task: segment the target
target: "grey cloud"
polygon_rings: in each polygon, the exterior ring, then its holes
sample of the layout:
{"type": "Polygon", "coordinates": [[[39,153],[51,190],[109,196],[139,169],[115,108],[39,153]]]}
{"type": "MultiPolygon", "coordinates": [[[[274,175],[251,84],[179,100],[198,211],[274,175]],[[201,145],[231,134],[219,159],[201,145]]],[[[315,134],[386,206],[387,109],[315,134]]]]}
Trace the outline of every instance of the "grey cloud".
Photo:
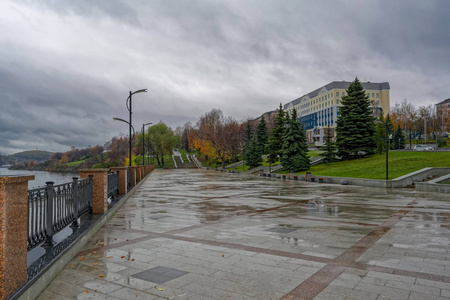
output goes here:
{"type": "Polygon", "coordinates": [[[149,93],[136,95],[133,99],[133,123],[138,131],[143,122],[165,122],[173,128],[189,120],[194,124],[198,117],[213,108],[218,108],[239,120],[262,114],[334,80],[352,80],[356,75],[362,80],[391,82],[391,103],[407,97],[412,99],[429,91],[436,91],[414,100],[416,104],[437,102],[448,97],[448,88],[437,89],[450,82],[448,71],[448,4],[443,1],[320,1],[123,1],[46,1],[19,1],[0,5],[5,16],[0,23],[6,34],[0,37],[0,153],[34,148],[36,143],[41,149],[64,151],[72,145],[79,147],[103,143],[113,136],[127,131],[126,124],[112,121],[112,117],[128,118],[125,102],[128,92],[147,87],[149,93]]]}

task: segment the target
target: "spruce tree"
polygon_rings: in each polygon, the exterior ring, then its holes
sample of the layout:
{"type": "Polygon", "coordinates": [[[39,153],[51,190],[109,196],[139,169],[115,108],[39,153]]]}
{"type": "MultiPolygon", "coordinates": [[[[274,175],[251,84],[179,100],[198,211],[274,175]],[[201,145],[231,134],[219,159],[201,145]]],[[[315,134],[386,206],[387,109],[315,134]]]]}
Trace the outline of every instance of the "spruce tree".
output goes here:
{"type": "Polygon", "coordinates": [[[253,135],[253,132],[251,127],[250,122],[251,121],[247,120],[246,128],[244,132],[244,148],[247,148],[249,145],[253,135]]]}
{"type": "Polygon", "coordinates": [[[334,142],[332,141],[332,137],[330,125],[328,125],[326,132],[325,152],[324,152],[319,155],[323,157],[323,162],[327,164],[328,165],[335,160],[335,158],[336,152],[335,154],[336,148],[334,142]]]}
{"type": "Polygon", "coordinates": [[[269,160],[273,165],[278,159],[278,154],[281,158],[282,154],[281,150],[283,143],[283,137],[286,130],[285,126],[286,122],[286,117],[282,107],[281,102],[277,114],[275,118],[275,126],[272,130],[269,139],[270,151],[269,156],[269,160]]]}
{"type": "Polygon", "coordinates": [[[380,156],[385,150],[385,132],[386,128],[384,124],[382,124],[385,122],[383,115],[382,114],[379,118],[380,121],[383,122],[383,123],[377,122],[376,123],[376,144],[377,152],[379,152],[380,156]]]}
{"type": "Polygon", "coordinates": [[[262,161],[262,155],[261,148],[258,142],[256,134],[251,140],[249,144],[248,148],[246,151],[246,159],[247,165],[248,165],[252,168],[256,167],[260,165],[262,161]]]}
{"type": "Polygon", "coordinates": [[[258,145],[261,149],[262,154],[265,154],[266,152],[266,147],[268,140],[267,128],[264,116],[261,116],[261,119],[258,125],[256,134],[258,145]]]}
{"type": "Polygon", "coordinates": [[[405,138],[402,130],[400,126],[398,126],[393,136],[394,140],[393,145],[394,143],[394,149],[404,149],[405,147],[405,138]]]}
{"type": "Polygon", "coordinates": [[[283,138],[282,155],[280,160],[282,165],[285,170],[296,172],[309,169],[310,165],[309,157],[307,157],[308,147],[306,140],[306,135],[303,129],[303,125],[297,121],[297,114],[296,109],[293,109],[292,113],[288,121],[288,126],[285,133],[283,138]]]}
{"type": "Polygon", "coordinates": [[[338,150],[338,155],[346,159],[374,154],[376,146],[374,117],[370,108],[370,101],[366,94],[360,81],[356,78],[350,85],[346,91],[347,95],[341,98],[343,106],[340,107],[336,130],[337,135],[336,142],[338,150]]]}

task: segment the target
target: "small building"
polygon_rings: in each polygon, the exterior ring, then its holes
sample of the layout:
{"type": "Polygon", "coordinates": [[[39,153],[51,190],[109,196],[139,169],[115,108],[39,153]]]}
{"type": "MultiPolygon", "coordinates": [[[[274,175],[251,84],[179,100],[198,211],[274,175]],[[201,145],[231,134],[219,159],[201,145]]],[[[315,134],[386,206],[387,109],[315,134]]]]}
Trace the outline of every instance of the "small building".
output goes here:
{"type": "MultiPolygon", "coordinates": [[[[340,106],[342,106],[341,101],[342,97],[347,93],[346,89],[350,86],[351,82],[343,81],[334,81],[298,98],[284,105],[283,110],[289,112],[295,107],[298,114],[298,121],[303,124],[304,128],[307,132],[307,137],[310,144],[314,143],[317,146],[322,146],[326,135],[324,131],[329,125],[332,132],[332,137],[335,138],[335,128],[340,106]]],[[[390,95],[389,93],[390,87],[388,82],[377,83],[365,82],[361,82],[366,93],[372,104],[371,108],[375,116],[382,114],[385,116],[390,113],[390,95]]]]}
{"type": "Polygon", "coordinates": [[[450,98],[436,104],[436,113],[437,119],[439,126],[439,130],[443,131],[441,132],[446,132],[450,131],[450,98]]]}

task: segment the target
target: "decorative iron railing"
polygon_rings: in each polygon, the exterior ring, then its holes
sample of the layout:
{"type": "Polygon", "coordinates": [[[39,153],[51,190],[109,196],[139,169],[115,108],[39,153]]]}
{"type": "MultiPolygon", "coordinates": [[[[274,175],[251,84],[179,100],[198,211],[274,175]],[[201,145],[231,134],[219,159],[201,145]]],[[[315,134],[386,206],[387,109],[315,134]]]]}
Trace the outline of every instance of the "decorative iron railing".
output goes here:
{"type": "Polygon", "coordinates": [[[53,246],[52,237],[71,223],[75,226],[79,226],[78,219],[80,216],[90,210],[92,206],[92,177],[81,180],[74,177],[72,182],[58,185],[55,186],[53,182],[48,182],[46,187],[34,189],[28,191],[28,234],[27,249],[30,250],[43,243],[43,246],[53,246]]]}
{"type": "Polygon", "coordinates": [[[113,171],[112,173],[108,174],[108,197],[110,197],[112,198],[119,193],[119,172],[114,173],[113,171]]]}

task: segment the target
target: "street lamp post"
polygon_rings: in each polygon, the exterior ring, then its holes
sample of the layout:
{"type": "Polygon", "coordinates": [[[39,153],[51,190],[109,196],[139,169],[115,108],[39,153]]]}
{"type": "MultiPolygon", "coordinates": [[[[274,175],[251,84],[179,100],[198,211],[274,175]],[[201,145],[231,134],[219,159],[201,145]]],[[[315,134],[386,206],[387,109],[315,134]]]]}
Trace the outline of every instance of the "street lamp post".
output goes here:
{"type": "MultiPolygon", "coordinates": [[[[134,92],[130,91],[129,96],[127,99],[126,104],[127,108],[129,111],[129,123],[128,121],[129,127],[129,134],[131,138],[132,119],[132,95],[139,93],[146,92],[147,92],[147,89],[142,89],[134,92]],[[129,100],[129,104],[128,106],[128,102],[129,100]]],[[[133,165],[132,164],[131,159],[132,161],[132,144],[131,139],[130,137],[129,150],[129,166],[133,165]]]]}
{"type": "Polygon", "coordinates": [[[128,124],[130,129],[129,137],[130,149],[129,160],[130,160],[129,164],[131,167],[131,145],[133,138],[134,140],[135,132],[134,127],[127,121],[123,119],[115,117],[113,117],[113,120],[120,121],[128,124]],[[131,134],[131,128],[133,131],[133,137],[131,134]]]}
{"type": "Polygon", "coordinates": [[[386,180],[388,180],[388,161],[389,143],[389,125],[387,121],[382,121],[378,119],[377,118],[376,122],[381,123],[383,123],[385,126],[385,143],[386,161],[386,180]]]}
{"type": "Polygon", "coordinates": [[[147,125],[150,125],[154,123],[149,122],[151,123],[147,123],[143,124],[142,128],[143,140],[142,142],[143,146],[143,150],[142,154],[143,160],[143,165],[145,165],[145,156],[144,158],[145,152],[145,131],[144,127],[147,125]]]}

